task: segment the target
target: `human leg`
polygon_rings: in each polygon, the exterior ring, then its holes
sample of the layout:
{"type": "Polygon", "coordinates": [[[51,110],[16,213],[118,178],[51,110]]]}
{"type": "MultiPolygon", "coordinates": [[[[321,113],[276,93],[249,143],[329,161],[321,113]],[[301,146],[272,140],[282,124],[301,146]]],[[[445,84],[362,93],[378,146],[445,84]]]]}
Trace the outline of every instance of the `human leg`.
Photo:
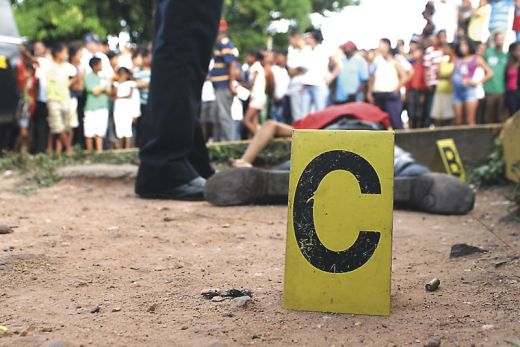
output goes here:
{"type": "Polygon", "coordinates": [[[191,185],[200,175],[189,160],[193,151],[207,151],[202,136],[197,136],[198,126],[197,116],[202,86],[205,80],[221,14],[222,0],[163,0],[158,2],[156,30],[154,39],[153,66],[150,88],[149,111],[144,120],[148,124],[145,128],[148,132],[145,143],[140,152],[141,163],[136,182],[136,192],[141,196],[153,198],[200,198],[196,193],[202,184],[195,186],[191,185]],[[181,186],[185,186],[182,191],[178,190],[181,186]],[[188,188],[193,194],[188,195],[188,188]],[[194,141],[203,142],[199,144],[194,141]]]}

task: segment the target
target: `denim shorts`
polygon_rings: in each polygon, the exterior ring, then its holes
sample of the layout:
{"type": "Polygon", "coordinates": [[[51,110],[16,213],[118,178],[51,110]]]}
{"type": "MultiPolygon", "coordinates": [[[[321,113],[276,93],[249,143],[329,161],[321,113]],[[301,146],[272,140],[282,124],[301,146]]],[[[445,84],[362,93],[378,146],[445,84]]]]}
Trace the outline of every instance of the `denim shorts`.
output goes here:
{"type": "Polygon", "coordinates": [[[472,86],[454,85],[454,89],[452,102],[454,105],[478,100],[477,95],[477,88],[474,86],[472,86]]]}

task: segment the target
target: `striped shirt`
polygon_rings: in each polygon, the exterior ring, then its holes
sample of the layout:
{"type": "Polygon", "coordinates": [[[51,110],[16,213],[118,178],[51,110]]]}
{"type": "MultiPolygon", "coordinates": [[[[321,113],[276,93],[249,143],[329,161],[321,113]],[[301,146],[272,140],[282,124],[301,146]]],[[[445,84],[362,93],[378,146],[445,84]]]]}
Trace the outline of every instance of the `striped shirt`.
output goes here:
{"type": "Polygon", "coordinates": [[[440,64],[443,58],[443,51],[436,47],[430,46],[425,50],[424,61],[423,63],[425,68],[425,82],[427,86],[437,86],[439,82],[438,73],[440,64]]]}
{"type": "Polygon", "coordinates": [[[229,38],[224,38],[221,42],[217,43],[217,46],[213,57],[214,63],[213,67],[210,73],[210,79],[212,82],[215,89],[222,89],[229,88],[230,74],[230,65],[236,60],[238,56],[238,52],[229,38]]]}

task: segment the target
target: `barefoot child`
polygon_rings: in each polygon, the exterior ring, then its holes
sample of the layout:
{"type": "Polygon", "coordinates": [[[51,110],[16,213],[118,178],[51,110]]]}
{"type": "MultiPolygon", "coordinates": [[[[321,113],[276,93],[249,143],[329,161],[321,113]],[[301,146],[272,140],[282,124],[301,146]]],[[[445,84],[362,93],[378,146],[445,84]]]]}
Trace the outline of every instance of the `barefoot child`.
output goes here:
{"type": "Polygon", "coordinates": [[[24,154],[28,153],[30,142],[30,130],[29,132],[31,118],[36,106],[36,83],[35,70],[33,64],[26,64],[24,71],[24,81],[22,93],[22,96],[18,110],[17,118],[20,131],[16,142],[15,151],[24,154]]]}
{"type": "Polygon", "coordinates": [[[100,58],[94,57],[88,62],[93,71],[84,77],[84,87],[87,94],[87,98],[85,108],[84,129],[84,133],[86,140],[87,151],[92,152],[94,146],[93,142],[95,137],[95,146],[97,152],[102,152],[103,148],[103,140],[106,134],[108,126],[108,114],[109,102],[110,84],[105,78],[100,76],[102,69],[102,62],[100,58]]]}
{"type": "Polygon", "coordinates": [[[249,83],[243,85],[250,90],[251,94],[248,108],[244,117],[244,124],[252,137],[256,134],[260,127],[260,113],[264,108],[267,100],[266,95],[266,78],[265,71],[261,63],[263,60],[263,54],[257,50],[251,50],[247,55],[247,64],[250,66],[249,71],[249,83]]]}
{"type": "Polygon", "coordinates": [[[117,91],[114,106],[114,119],[117,139],[119,139],[119,148],[131,148],[133,135],[132,126],[134,119],[137,119],[140,115],[140,101],[139,92],[137,88],[137,84],[133,79],[131,71],[124,67],[118,69],[119,81],[116,85],[117,91]]]}

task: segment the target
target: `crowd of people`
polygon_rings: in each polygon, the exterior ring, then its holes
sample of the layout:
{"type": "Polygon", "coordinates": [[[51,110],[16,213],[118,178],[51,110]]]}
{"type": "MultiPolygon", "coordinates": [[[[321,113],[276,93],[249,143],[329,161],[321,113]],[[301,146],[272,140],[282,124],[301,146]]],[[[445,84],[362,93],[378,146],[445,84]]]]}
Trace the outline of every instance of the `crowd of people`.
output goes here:
{"type": "Polygon", "coordinates": [[[88,150],[121,149],[140,145],[142,138],[140,117],[144,113],[148,100],[148,90],[151,74],[151,59],[150,44],[146,47],[135,47],[129,46],[120,52],[113,52],[94,35],[87,35],[84,42],[74,42],[67,45],[58,42],[48,47],[41,41],[22,47],[22,56],[16,69],[18,86],[21,101],[17,114],[19,134],[15,147],[16,151],[36,153],[63,153],[72,154],[74,145],[80,145],[88,150]]]}
{"type": "MultiPolygon", "coordinates": [[[[393,129],[503,122],[520,109],[519,75],[520,63],[520,43],[516,42],[505,48],[506,34],[509,30],[509,12],[514,6],[511,0],[481,0],[475,8],[471,0],[465,0],[457,7],[449,0],[429,1],[422,14],[426,22],[423,32],[412,37],[407,45],[402,39],[394,44],[384,37],[375,50],[358,49],[354,42],[347,41],[331,53],[323,44],[324,38],[320,30],[311,28],[303,32],[293,30],[289,34],[288,50],[251,49],[242,56],[233,44],[227,23],[221,20],[214,54],[202,92],[200,119],[206,141],[227,141],[251,138],[256,134],[265,118],[291,124],[311,113],[321,111],[330,105],[351,102],[368,102],[376,105],[389,114],[393,129]]],[[[18,113],[19,134],[16,149],[23,152],[72,153],[73,145],[79,144],[90,150],[139,147],[143,140],[141,116],[146,114],[151,73],[151,44],[140,47],[130,45],[116,53],[94,35],[87,35],[84,42],[46,46],[40,41],[23,48],[23,57],[17,67],[18,86],[22,101],[18,113]]],[[[517,1],[513,30],[520,34],[520,1],[517,1]]]]}

